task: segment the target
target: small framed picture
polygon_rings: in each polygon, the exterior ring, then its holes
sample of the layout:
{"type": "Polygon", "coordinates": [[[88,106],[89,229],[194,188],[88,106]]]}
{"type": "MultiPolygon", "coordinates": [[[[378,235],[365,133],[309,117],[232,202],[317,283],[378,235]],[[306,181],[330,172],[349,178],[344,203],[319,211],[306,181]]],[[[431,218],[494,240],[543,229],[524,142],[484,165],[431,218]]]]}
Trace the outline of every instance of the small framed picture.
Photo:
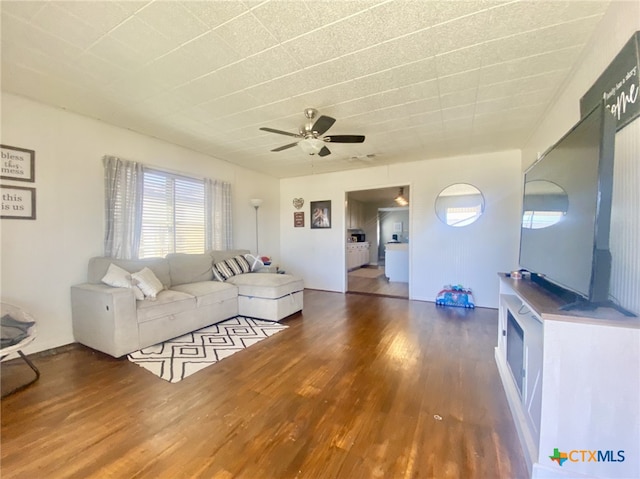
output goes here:
{"type": "Polygon", "coordinates": [[[331,203],[330,199],[325,201],[314,201],[310,202],[311,216],[311,229],[331,228],[331,203]]]}
{"type": "Polygon", "coordinates": [[[0,178],[18,181],[35,182],[35,151],[6,145],[0,145],[1,167],[1,171],[0,178]]]}
{"type": "Polygon", "coordinates": [[[304,227],[305,225],[304,216],[304,212],[294,212],[294,227],[298,228],[299,227],[304,227]]]}
{"type": "Polygon", "coordinates": [[[27,219],[36,220],[36,195],[35,188],[0,185],[1,207],[1,213],[0,218],[5,219],[27,219]]]}

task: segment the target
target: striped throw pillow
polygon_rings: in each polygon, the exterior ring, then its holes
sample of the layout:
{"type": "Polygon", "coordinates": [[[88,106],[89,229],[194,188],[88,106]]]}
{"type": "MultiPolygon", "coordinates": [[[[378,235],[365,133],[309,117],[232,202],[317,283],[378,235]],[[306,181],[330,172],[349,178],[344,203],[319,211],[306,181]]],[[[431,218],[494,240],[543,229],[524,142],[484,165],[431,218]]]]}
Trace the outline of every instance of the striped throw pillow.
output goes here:
{"type": "Polygon", "coordinates": [[[248,261],[244,256],[240,255],[238,255],[233,258],[237,263],[240,267],[241,271],[241,273],[247,273],[251,272],[251,267],[248,261]]]}
{"type": "Polygon", "coordinates": [[[235,275],[233,271],[227,264],[224,260],[213,265],[212,270],[214,276],[217,281],[222,281],[223,283],[227,279],[235,275]]]}
{"type": "Polygon", "coordinates": [[[248,262],[244,257],[239,255],[220,262],[213,265],[212,271],[214,276],[217,281],[224,281],[235,275],[251,272],[251,268],[248,262]]]}

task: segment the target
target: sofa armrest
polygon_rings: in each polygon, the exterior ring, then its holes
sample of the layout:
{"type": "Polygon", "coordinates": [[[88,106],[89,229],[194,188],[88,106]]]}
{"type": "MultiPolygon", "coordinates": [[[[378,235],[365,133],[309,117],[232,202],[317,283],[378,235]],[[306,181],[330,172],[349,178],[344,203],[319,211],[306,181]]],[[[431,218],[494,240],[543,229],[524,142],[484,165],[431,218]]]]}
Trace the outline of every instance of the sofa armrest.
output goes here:
{"type": "Polygon", "coordinates": [[[71,287],[71,302],[74,338],[80,343],[108,354],[115,357],[119,357],[139,349],[139,338],[135,295],[132,289],[126,288],[116,288],[101,284],[92,284],[86,283],[71,287]]]}

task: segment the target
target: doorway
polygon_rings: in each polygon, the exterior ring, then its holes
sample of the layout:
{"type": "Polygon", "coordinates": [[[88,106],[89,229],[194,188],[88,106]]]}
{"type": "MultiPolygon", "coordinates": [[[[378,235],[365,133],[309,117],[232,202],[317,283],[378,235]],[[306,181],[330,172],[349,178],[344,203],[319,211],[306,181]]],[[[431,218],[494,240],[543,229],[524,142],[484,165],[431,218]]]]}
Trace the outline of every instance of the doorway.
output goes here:
{"type": "Polygon", "coordinates": [[[354,293],[390,296],[404,298],[409,298],[409,277],[388,277],[389,272],[386,267],[386,254],[387,244],[393,244],[395,248],[405,249],[406,270],[408,271],[409,211],[409,205],[399,206],[396,200],[401,190],[404,199],[408,202],[410,193],[408,185],[346,192],[346,259],[345,263],[346,277],[346,293],[354,293]]]}

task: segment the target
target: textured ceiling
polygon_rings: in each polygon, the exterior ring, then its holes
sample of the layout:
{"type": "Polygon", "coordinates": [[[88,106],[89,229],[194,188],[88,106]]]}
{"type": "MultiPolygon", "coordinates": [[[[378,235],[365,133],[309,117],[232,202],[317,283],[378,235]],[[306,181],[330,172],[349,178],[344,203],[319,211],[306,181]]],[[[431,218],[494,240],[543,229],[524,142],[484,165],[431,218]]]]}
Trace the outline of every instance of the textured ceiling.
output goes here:
{"type": "Polygon", "coordinates": [[[286,177],[522,147],[573,67],[609,1],[390,0],[386,1],[135,1],[1,1],[2,17],[2,89],[167,141],[277,177],[286,177]],[[294,133],[305,120],[303,110],[309,106],[338,120],[327,134],[364,134],[367,140],[361,144],[330,144],[331,156],[308,156],[298,146],[274,154],[269,151],[296,139],[258,130],[261,125],[294,133]]]}

